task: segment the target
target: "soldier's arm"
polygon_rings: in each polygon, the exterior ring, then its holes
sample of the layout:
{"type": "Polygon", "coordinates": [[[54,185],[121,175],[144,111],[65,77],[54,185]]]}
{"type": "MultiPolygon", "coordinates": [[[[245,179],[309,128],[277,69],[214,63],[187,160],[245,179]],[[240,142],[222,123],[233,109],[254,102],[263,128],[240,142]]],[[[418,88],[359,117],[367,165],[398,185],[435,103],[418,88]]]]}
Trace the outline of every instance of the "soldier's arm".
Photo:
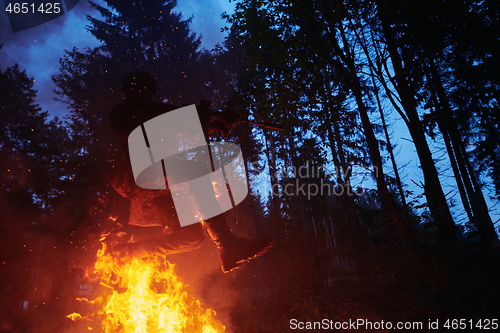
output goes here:
{"type": "Polygon", "coordinates": [[[226,136],[231,133],[232,127],[241,122],[241,115],[236,113],[224,112],[215,112],[210,109],[210,104],[212,103],[206,100],[202,99],[198,108],[198,113],[203,127],[208,136],[210,136],[216,133],[222,133],[226,136]]]}

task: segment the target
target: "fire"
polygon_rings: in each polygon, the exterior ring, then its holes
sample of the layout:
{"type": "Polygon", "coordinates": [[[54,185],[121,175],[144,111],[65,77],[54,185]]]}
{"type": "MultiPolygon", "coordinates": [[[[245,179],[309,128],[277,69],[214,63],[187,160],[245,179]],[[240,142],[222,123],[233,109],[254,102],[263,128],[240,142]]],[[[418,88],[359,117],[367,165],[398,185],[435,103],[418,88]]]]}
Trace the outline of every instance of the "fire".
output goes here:
{"type": "Polygon", "coordinates": [[[206,333],[225,332],[225,327],[214,318],[215,311],[209,309],[204,310],[200,302],[186,292],[186,287],[175,273],[174,266],[165,257],[157,256],[152,256],[145,258],[132,258],[126,262],[106,252],[105,244],[98,252],[93,274],[103,288],[103,292],[94,301],[84,300],[99,308],[95,314],[86,318],[77,313],[66,316],[73,320],[85,320],[93,322],[88,325],[88,330],[95,330],[107,333],[162,333],[178,332],[188,333],[195,332],[206,333]]]}

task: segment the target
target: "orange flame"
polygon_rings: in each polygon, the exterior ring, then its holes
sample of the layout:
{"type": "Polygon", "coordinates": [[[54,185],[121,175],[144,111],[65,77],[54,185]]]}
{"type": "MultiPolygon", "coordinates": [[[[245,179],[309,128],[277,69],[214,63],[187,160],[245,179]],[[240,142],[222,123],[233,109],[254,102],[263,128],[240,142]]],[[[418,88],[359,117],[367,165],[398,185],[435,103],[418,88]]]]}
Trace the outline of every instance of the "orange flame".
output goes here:
{"type": "Polygon", "coordinates": [[[185,286],[175,273],[173,264],[168,261],[164,257],[152,256],[145,258],[132,258],[126,262],[106,253],[104,243],[103,248],[98,251],[97,260],[94,266],[94,274],[99,280],[100,285],[104,287],[104,292],[94,300],[88,302],[100,308],[92,318],[85,318],[76,312],[67,316],[73,320],[91,320],[95,325],[89,325],[88,330],[97,329],[100,325],[103,332],[110,333],[120,332],[127,333],[162,333],[178,332],[188,333],[195,332],[206,333],[225,332],[225,327],[214,318],[215,311],[209,309],[204,310],[200,302],[188,294],[185,286]]]}

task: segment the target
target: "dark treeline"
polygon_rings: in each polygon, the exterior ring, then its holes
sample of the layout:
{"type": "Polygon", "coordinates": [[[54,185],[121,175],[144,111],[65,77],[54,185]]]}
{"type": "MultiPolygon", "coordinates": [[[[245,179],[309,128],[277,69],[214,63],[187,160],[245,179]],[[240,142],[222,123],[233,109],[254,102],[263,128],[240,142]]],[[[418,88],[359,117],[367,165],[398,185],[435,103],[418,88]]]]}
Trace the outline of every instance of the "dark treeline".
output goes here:
{"type": "Polygon", "coordinates": [[[8,332],[57,332],[72,325],[64,319],[66,306],[77,293],[82,272],[75,267],[76,258],[93,256],[100,232],[127,220],[127,202],[108,185],[115,169],[125,162],[109,125],[108,112],[121,101],[120,80],[130,70],[149,70],[158,80],[158,100],[180,105],[208,98],[216,109],[236,108],[251,120],[272,122],[286,126],[282,133],[239,125],[232,134],[244,152],[250,182],[252,191],[261,195],[249,196],[232,217],[252,231],[248,237],[272,231],[280,238],[275,250],[242,268],[230,282],[238,286],[238,305],[230,314],[235,332],[288,332],[291,317],[303,321],[365,319],[376,321],[422,321],[459,318],[476,320],[498,318],[499,244],[497,228],[488,203],[500,200],[500,39],[500,5],[493,1],[426,0],[417,2],[391,0],[313,1],[237,1],[234,14],[226,15],[228,35],[224,44],[209,52],[200,48],[201,40],[176,11],[175,1],[106,0],[105,7],[91,2],[102,17],[89,17],[88,30],[102,43],[98,48],[66,51],[60,61],[60,73],[53,77],[60,101],[68,105],[69,117],[51,120],[36,104],[32,78],[15,64],[0,72],[0,111],[3,130],[0,135],[1,213],[0,219],[3,290],[1,323],[8,332]],[[397,126],[408,130],[420,168],[422,195],[410,191],[390,128],[397,126]],[[374,185],[370,189],[358,186],[361,168],[374,185]],[[41,324],[47,313],[60,314],[62,319],[41,324]],[[455,189],[450,195],[444,188],[451,183],[455,189]],[[264,186],[281,194],[263,192],[264,186]]]}

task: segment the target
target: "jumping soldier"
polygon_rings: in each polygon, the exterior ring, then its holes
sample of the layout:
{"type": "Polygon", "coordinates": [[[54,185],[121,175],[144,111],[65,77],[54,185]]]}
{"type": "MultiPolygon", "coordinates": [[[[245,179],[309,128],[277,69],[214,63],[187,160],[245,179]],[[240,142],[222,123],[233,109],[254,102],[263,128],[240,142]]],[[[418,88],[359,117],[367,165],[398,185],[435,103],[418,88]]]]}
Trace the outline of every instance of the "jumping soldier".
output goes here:
{"type": "MultiPolygon", "coordinates": [[[[122,229],[129,237],[126,242],[113,246],[111,250],[117,252],[123,256],[159,254],[165,255],[189,251],[199,248],[204,238],[202,223],[197,223],[184,227],[180,226],[172,198],[169,190],[149,190],[136,186],[129,161],[128,138],[131,132],[143,123],[160,115],[179,108],[170,104],[153,102],[151,98],[157,93],[155,81],[148,72],[135,71],[125,74],[122,83],[122,91],[126,98],[124,103],[116,105],[110,113],[110,121],[114,132],[124,150],[128,165],[121,167],[122,171],[118,171],[112,181],[112,185],[122,196],[131,200],[129,223],[122,229]]],[[[231,231],[223,214],[203,221],[207,231],[217,247],[222,270],[228,272],[240,266],[242,262],[246,261],[266,253],[276,243],[276,237],[268,235],[258,239],[248,239],[236,237],[231,231]]],[[[238,120],[230,119],[225,121],[213,119],[206,113],[199,114],[206,135],[210,136],[217,132],[229,133],[238,120]]],[[[206,197],[213,197],[214,204],[218,204],[214,195],[206,197]]]]}

